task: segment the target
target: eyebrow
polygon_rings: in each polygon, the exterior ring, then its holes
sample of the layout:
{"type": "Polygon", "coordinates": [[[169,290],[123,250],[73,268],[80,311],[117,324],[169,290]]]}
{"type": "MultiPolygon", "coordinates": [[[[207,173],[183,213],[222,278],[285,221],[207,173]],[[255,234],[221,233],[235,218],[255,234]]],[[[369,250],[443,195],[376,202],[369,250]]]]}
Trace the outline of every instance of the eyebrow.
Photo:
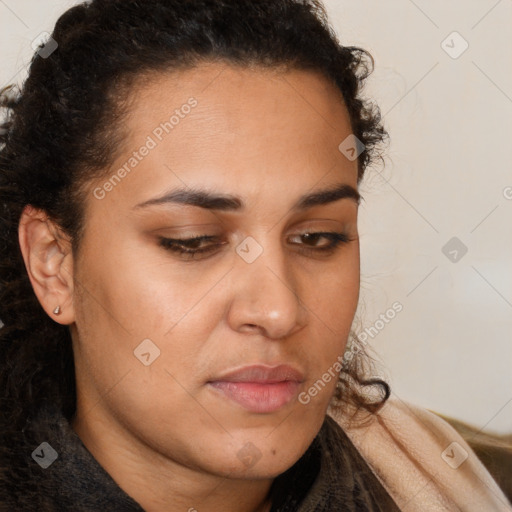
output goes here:
{"type": "MultiPolygon", "coordinates": [[[[186,188],[188,189],[177,189],[167,193],[162,196],[151,199],[136,205],[135,209],[156,205],[162,205],[172,203],[199,207],[204,209],[222,211],[239,211],[245,209],[245,204],[241,198],[233,195],[216,194],[211,192],[198,189],[186,188]]],[[[349,199],[355,201],[358,205],[362,197],[356,189],[347,184],[340,184],[336,186],[302,195],[292,207],[292,211],[302,211],[316,206],[325,205],[344,199],[349,199]]]]}

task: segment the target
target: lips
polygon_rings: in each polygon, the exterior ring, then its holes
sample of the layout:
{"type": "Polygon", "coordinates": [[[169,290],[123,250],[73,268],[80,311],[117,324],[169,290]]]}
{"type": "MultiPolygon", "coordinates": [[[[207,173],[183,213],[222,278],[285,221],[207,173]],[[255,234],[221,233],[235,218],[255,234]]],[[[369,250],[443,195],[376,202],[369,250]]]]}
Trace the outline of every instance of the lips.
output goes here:
{"type": "Polygon", "coordinates": [[[305,379],[300,371],[289,365],[281,365],[273,367],[269,367],[264,365],[252,365],[227,373],[220,377],[215,379],[215,381],[240,382],[274,383],[285,381],[292,381],[301,382],[305,379]]]}
{"type": "Polygon", "coordinates": [[[297,369],[289,365],[281,365],[274,367],[270,367],[262,365],[253,365],[229,372],[207,383],[210,388],[227,400],[234,402],[251,412],[258,413],[269,413],[277,411],[292,401],[297,395],[301,384],[304,380],[303,374],[297,369]]]}

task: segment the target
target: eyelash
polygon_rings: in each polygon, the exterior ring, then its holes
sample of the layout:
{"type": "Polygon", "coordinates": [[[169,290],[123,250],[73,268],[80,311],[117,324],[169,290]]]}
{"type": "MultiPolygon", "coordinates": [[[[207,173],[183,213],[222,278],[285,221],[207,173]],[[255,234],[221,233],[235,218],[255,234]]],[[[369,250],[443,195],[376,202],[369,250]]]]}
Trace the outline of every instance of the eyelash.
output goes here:
{"type": "MultiPolygon", "coordinates": [[[[197,249],[186,247],[188,245],[195,244],[206,241],[219,241],[218,237],[205,235],[195,237],[186,239],[175,239],[160,237],[160,244],[163,248],[189,259],[194,259],[194,257],[204,255],[215,251],[219,245],[225,245],[226,242],[217,243],[206,247],[197,249]]],[[[325,247],[305,247],[300,250],[309,254],[326,255],[331,254],[342,245],[352,241],[345,233],[329,232],[308,232],[294,236],[305,237],[312,237],[313,241],[317,237],[329,239],[331,243],[325,247]]]]}

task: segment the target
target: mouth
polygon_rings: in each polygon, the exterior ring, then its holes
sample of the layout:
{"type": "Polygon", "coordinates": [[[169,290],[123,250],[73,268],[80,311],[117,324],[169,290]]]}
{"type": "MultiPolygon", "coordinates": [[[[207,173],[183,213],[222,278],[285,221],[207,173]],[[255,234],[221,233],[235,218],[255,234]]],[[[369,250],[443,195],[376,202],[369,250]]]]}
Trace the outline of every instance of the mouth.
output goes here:
{"type": "Polygon", "coordinates": [[[277,411],[292,401],[297,395],[304,378],[300,371],[288,365],[280,365],[276,367],[269,367],[261,365],[253,365],[234,371],[208,382],[209,386],[216,392],[220,393],[224,398],[234,402],[250,412],[259,413],[269,413],[277,411]]]}

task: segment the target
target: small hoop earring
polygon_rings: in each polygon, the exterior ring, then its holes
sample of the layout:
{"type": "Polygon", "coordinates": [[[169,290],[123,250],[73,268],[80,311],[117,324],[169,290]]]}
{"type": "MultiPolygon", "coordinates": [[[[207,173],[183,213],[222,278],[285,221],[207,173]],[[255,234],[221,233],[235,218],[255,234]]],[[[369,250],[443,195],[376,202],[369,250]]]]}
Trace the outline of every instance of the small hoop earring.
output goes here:
{"type": "Polygon", "coordinates": [[[54,310],[53,312],[55,315],[59,315],[61,312],[61,308],[59,304],[54,310]]]}

